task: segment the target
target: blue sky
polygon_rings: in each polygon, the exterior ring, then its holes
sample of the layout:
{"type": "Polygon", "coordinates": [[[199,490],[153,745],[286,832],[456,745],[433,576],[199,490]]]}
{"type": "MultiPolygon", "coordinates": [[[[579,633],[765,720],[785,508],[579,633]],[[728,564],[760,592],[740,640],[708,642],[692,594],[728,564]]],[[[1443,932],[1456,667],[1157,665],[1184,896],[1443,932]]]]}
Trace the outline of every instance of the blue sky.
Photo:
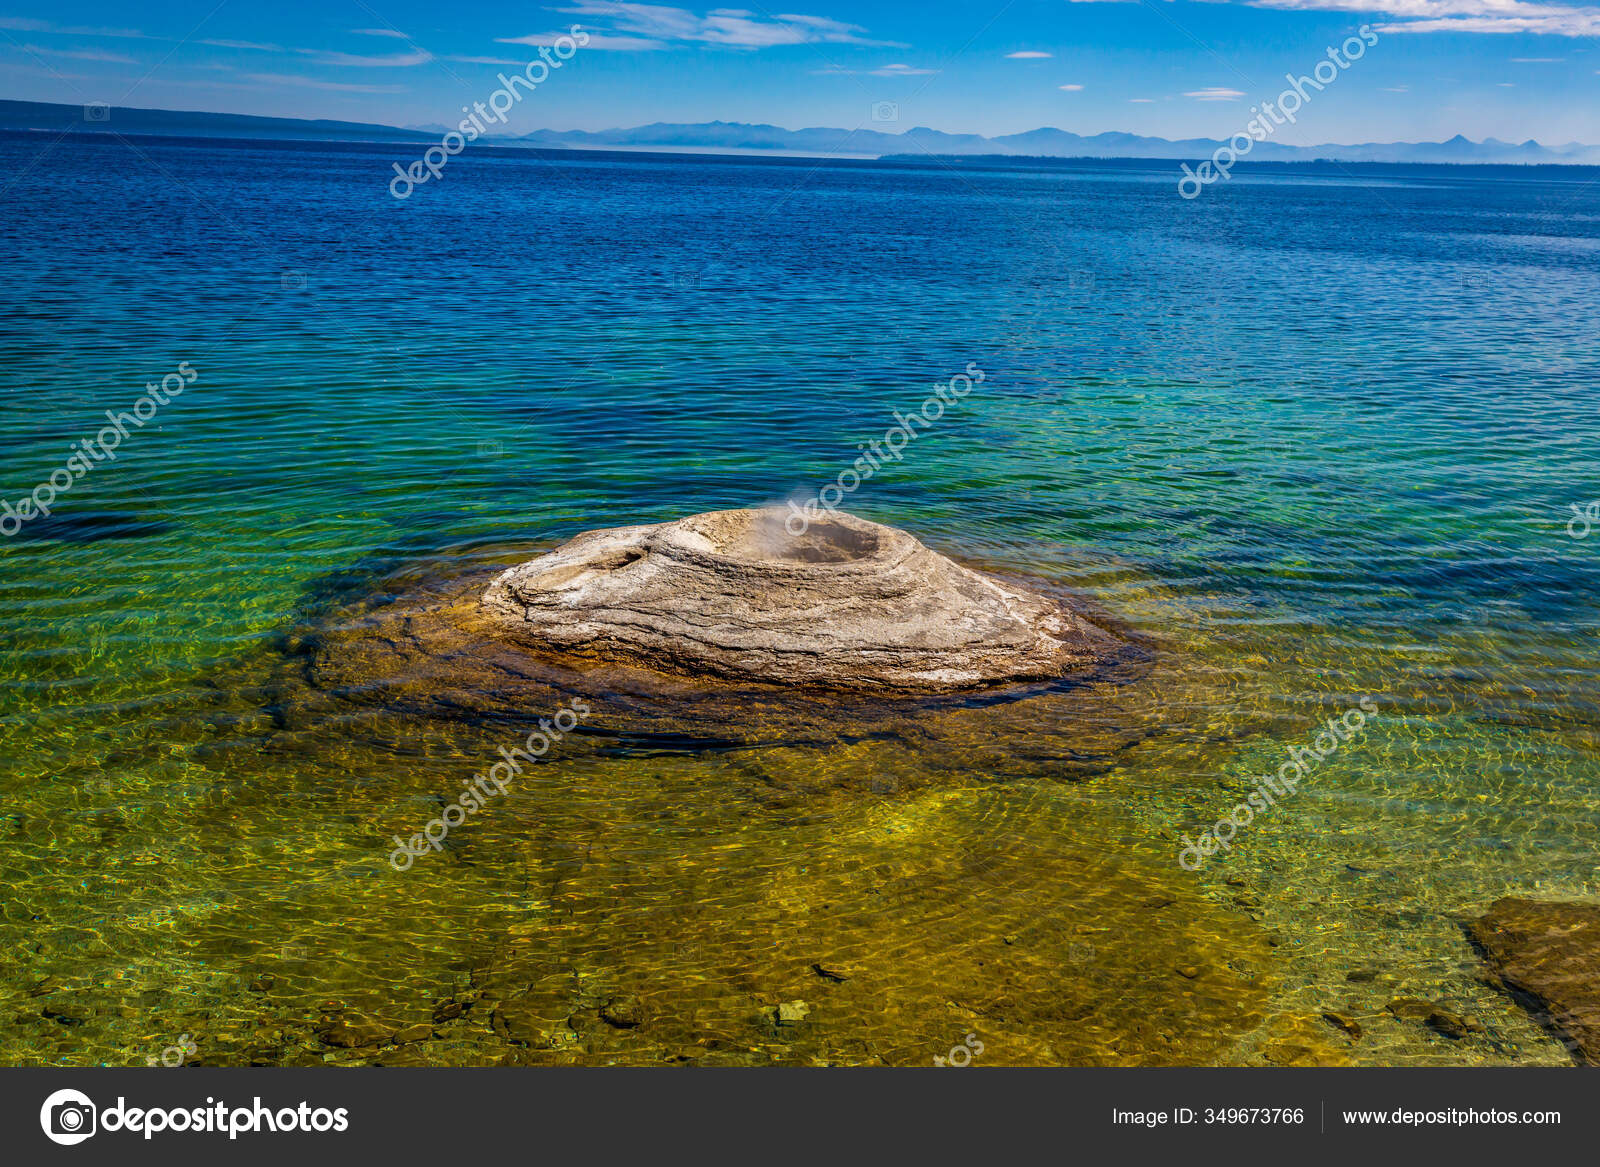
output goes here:
{"type": "Polygon", "coordinates": [[[592,41],[520,107],[509,130],[610,128],[659,121],[733,121],[891,129],[919,126],[992,135],[1052,125],[1087,134],[1111,129],[1171,137],[1231,135],[1249,116],[1249,107],[1282,91],[1285,72],[1305,73],[1365,23],[1379,41],[1276,140],[1293,143],[1438,139],[1454,135],[1600,143],[1600,7],[1512,0],[784,0],[784,9],[693,8],[596,0],[456,9],[433,0],[231,0],[59,3],[14,0],[0,20],[0,97],[372,121],[393,124],[455,123],[461,105],[486,98],[500,70],[520,68],[559,32],[581,24],[592,41]],[[900,107],[897,125],[874,124],[871,110],[883,101],[900,107]]]}

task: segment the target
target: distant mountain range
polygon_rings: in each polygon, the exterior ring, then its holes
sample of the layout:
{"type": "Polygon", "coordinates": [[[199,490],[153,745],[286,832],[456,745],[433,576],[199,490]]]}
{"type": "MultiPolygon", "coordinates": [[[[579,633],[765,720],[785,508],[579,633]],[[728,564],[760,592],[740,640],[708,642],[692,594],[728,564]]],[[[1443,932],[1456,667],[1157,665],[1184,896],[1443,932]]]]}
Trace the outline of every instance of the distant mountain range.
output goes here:
{"type": "MultiPolygon", "coordinates": [[[[969,134],[951,134],[921,126],[894,134],[883,130],[812,128],[793,131],[770,125],[713,122],[698,124],[653,124],[626,130],[588,131],[537,131],[517,139],[528,144],[554,148],[607,149],[628,148],[750,150],[885,157],[993,155],[1056,157],[1195,159],[1211,156],[1225,142],[1203,138],[1175,140],[1113,132],[1085,136],[1051,127],[991,138],[969,134]]],[[[1258,143],[1248,156],[1252,161],[1304,161],[1322,159],[1357,162],[1492,163],[1567,163],[1600,164],[1600,148],[1574,143],[1550,148],[1532,140],[1517,144],[1490,139],[1476,143],[1460,135],[1439,143],[1371,143],[1299,147],[1270,142],[1258,143]]]]}
{"type": "MultiPolygon", "coordinates": [[[[599,131],[542,131],[488,136],[483,140],[494,145],[564,149],[763,153],[913,159],[930,156],[999,156],[1197,160],[1212,155],[1225,142],[1201,138],[1175,140],[1112,132],[1086,136],[1051,127],[996,137],[947,133],[921,126],[900,132],[872,129],[807,128],[793,131],[772,125],[718,122],[686,124],[655,123],[634,128],[599,131]]],[[[395,127],[376,124],[114,107],[103,120],[82,106],[0,100],[0,129],[15,129],[316,140],[435,141],[448,130],[444,125],[395,127]]],[[[1249,161],[1310,161],[1444,163],[1539,163],[1600,164],[1600,147],[1574,143],[1550,147],[1533,140],[1513,144],[1490,138],[1477,143],[1459,135],[1443,142],[1334,144],[1300,147],[1268,141],[1257,145],[1248,156],[1249,161]]]]}
{"type": "Polygon", "coordinates": [[[437,141],[438,134],[375,124],[185,111],[175,111],[0,100],[0,129],[116,133],[128,135],[151,135],[319,140],[379,140],[437,141]]]}

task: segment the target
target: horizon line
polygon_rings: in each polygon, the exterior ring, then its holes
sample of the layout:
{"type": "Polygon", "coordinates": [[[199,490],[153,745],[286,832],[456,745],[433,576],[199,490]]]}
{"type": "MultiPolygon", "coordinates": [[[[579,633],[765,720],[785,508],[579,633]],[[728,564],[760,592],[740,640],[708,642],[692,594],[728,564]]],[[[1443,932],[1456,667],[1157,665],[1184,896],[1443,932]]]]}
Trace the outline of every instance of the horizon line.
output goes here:
{"type": "MultiPolygon", "coordinates": [[[[1004,145],[1013,140],[1039,134],[1057,134],[1089,142],[1097,138],[1119,137],[1160,147],[1179,147],[1192,143],[1220,145],[1229,139],[1197,137],[1173,138],[1110,129],[1087,133],[1049,125],[994,136],[918,125],[903,130],[869,127],[807,126],[795,129],[768,122],[744,122],[717,119],[701,122],[653,122],[595,130],[558,130],[545,127],[521,133],[483,133],[476,143],[580,152],[599,151],[809,157],[836,157],[867,160],[888,156],[882,151],[844,152],[723,145],[715,143],[626,143],[539,145],[534,141],[544,136],[587,137],[635,133],[656,128],[771,130],[793,135],[813,133],[841,135],[847,139],[859,133],[897,140],[922,134],[1004,145]]],[[[242,123],[297,123],[307,127],[326,126],[385,131],[387,135],[417,135],[422,141],[449,129],[437,124],[403,125],[322,117],[305,117],[94,103],[75,104],[0,97],[0,113],[8,105],[39,107],[40,112],[60,113],[96,107],[109,113],[117,108],[132,113],[236,120],[242,123]]],[[[1536,149],[1549,152],[1579,150],[1600,152],[1600,146],[1576,141],[1548,145],[1532,137],[1516,143],[1489,136],[1477,141],[1459,133],[1442,140],[1331,142],[1303,145],[1273,141],[1262,143],[1274,149],[1296,151],[1426,148],[1457,144],[1514,150],[1536,149]]],[[[1135,154],[1062,155],[958,152],[928,157],[988,158],[1091,158],[1148,161],[1170,160],[1135,154]]],[[[1458,162],[1463,165],[1596,165],[1600,162],[1549,161],[1458,162]]],[[[0,129],[56,131],[63,128],[59,123],[53,126],[0,125],[0,129]]],[[[96,130],[96,120],[83,114],[83,132],[117,133],[117,129],[96,130]]],[[[1269,164],[1318,160],[1310,157],[1299,159],[1260,159],[1269,164]]],[[[297,140],[348,141],[353,139],[311,137],[297,140]]],[[[140,136],[181,136],[148,131],[140,136]]],[[[1404,163],[1399,160],[1346,160],[1404,163]]],[[[1417,164],[1439,164],[1439,160],[1424,160],[1417,164]]]]}

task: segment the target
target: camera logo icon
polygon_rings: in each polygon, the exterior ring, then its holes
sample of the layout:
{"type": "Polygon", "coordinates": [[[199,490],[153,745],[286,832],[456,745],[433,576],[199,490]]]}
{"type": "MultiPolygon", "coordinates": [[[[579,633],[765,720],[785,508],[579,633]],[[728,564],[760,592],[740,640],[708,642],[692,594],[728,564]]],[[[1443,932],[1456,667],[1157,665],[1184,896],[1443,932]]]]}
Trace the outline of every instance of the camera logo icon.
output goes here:
{"type": "Polygon", "coordinates": [[[83,117],[85,122],[98,123],[109,122],[111,106],[106,103],[85,103],[83,117]]]}
{"type": "Polygon", "coordinates": [[[897,103],[882,101],[872,104],[871,117],[873,121],[884,122],[897,122],[899,118],[899,107],[897,103]]]}
{"type": "Polygon", "coordinates": [[[84,1094],[76,1090],[64,1089],[53,1093],[45,1100],[40,1112],[40,1122],[46,1136],[59,1145],[75,1145],[95,1135],[97,1127],[97,1110],[94,1103],[84,1094]]]}

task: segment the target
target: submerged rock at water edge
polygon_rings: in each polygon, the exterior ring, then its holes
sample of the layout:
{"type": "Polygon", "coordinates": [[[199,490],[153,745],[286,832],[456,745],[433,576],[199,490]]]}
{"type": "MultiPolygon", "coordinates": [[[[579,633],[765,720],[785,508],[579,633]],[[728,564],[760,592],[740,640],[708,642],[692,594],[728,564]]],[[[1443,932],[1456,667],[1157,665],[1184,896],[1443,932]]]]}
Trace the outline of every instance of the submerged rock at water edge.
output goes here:
{"type": "Polygon", "coordinates": [[[1057,678],[1096,664],[1119,649],[1120,641],[1049,595],[959,565],[897,529],[838,512],[791,534],[780,511],[768,508],[711,512],[668,523],[594,530],[496,577],[482,596],[483,609],[508,638],[537,648],[589,659],[635,664],[670,673],[816,687],[916,693],[953,691],[1009,682],[1057,678]]]}

